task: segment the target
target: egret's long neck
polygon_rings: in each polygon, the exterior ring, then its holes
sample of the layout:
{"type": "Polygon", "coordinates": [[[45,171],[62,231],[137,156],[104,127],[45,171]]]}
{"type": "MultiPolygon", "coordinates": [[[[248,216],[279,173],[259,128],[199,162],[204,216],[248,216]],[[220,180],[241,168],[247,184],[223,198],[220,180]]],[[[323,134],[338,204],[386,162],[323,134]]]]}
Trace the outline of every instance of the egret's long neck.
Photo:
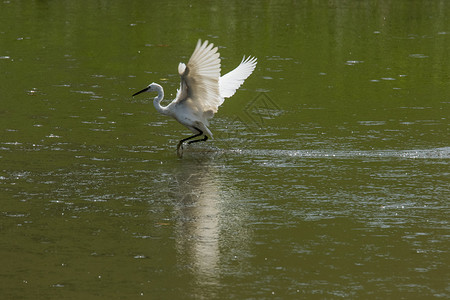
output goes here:
{"type": "Polygon", "coordinates": [[[164,93],[163,89],[160,85],[156,85],[158,94],[157,97],[154,98],[153,102],[154,106],[159,113],[167,115],[167,111],[166,107],[161,106],[160,102],[162,101],[164,97],[164,93]]]}

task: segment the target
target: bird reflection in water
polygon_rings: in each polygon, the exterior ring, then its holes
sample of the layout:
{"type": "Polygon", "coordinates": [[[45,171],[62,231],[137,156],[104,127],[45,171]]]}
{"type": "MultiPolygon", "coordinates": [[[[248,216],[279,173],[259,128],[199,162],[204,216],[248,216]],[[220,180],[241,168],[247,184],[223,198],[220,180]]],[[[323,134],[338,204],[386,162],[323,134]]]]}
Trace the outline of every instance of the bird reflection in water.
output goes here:
{"type": "Polygon", "coordinates": [[[248,217],[245,209],[236,202],[240,200],[236,192],[230,192],[230,187],[225,186],[220,179],[219,170],[215,164],[201,153],[202,161],[192,157],[180,161],[169,187],[169,193],[175,204],[174,217],[176,221],[175,229],[178,263],[191,269],[195,280],[198,284],[193,289],[198,289],[193,293],[202,293],[203,288],[220,284],[220,274],[225,267],[222,262],[233,258],[237,253],[248,252],[248,244],[250,237],[249,230],[242,224],[248,217]]]}

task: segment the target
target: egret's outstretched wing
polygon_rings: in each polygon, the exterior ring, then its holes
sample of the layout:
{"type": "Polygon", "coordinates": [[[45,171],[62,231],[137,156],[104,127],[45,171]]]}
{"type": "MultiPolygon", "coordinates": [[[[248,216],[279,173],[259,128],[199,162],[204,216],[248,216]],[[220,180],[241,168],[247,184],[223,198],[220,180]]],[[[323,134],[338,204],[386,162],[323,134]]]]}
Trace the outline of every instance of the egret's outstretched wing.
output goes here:
{"type": "Polygon", "coordinates": [[[181,79],[180,89],[178,90],[176,102],[188,101],[192,102],[191,106],[197,107],[197,113],[206,114],[209,118],[216,112],[221,101],[219,91],[220,63],[219,53],[216,51],[219,49],[207,41],[202,42],[199,40],[193,53],[187,65],[180,63],[178,69],[181,79]]]}
{"type": "Polygon", "coordinates": [[[226,98],[231,97],[242,84],[251,74],[255,68],[257,63],[257,58],[248,56],[246,59],[244,55],[243,59],[238,67],[223,76],[219,80],[219,89],[222,102],[226,98]]]}

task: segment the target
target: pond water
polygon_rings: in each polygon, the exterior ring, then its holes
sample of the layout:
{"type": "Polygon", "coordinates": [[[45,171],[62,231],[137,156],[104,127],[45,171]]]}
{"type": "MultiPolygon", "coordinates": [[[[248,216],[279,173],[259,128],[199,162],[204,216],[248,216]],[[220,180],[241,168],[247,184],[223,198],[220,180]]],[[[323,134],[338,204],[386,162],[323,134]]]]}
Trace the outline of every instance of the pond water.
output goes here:
{"type": "Polygon", "coordinates": [[[153,298],[157,299],[374,298],[378,299],[449,298],[449,186],[450,4],[446,1],[213,1],[167,1],[158,5],[145,1],[81,1],[3,1],[0,5],[0,216],[0,295],[5,299],[153,298]],[[173,98],[179,83],[177,64],[188,60],[198,39],[207,39],[220,47],[223,73],[236,67],[244,54],[258,57],[258,67],[236,94],[225,102],[210,124],[215,139],[187,146],[182,159],[176,156],[176,143],[191,133],[180,124],[155,112],[150,94],[132,98],[132,94],[154,81],[164,86],[167,98],[173,98]]]}

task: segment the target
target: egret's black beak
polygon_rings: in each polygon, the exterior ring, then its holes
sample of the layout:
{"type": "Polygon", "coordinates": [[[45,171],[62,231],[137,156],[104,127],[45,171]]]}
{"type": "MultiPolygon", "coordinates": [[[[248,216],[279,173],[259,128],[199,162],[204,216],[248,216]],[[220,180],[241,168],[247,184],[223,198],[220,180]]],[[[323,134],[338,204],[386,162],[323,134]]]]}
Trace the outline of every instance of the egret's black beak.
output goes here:
{"type": "Polygon", "coordinates": [[[132,96],[135,96],[141,93],[145,92],[150,88],[148,87],[145,88],[133,94],[132,96]]]}

